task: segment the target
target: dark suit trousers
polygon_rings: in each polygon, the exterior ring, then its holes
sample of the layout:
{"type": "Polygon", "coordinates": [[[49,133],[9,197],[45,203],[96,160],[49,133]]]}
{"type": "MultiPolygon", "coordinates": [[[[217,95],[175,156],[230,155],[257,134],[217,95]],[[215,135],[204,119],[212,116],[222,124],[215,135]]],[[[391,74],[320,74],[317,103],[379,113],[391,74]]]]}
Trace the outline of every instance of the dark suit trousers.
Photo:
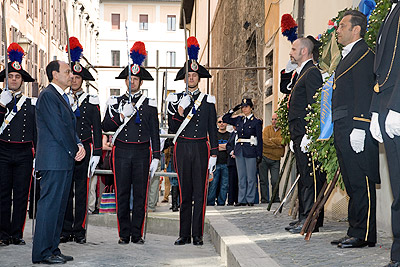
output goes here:
{"type": "Polygon", "coordinates": [[[208,178],[208,171],[209,149],[208,144],[206,140],[186,140],[178,139],[175,145],[174,150],[176,168],[178,176],[178,180],[180,188],[180,231],[179,236],[182,237],[198,236],[203,236],[203,228],[205,212],[206,198],[206,190],[208,178]],[[192,201],[194,201],[193,212],[192,211],[192,201]]]}
{"type": "Polygon", "coordinates": [[[38,208],[36,220],[35,233],[33,241],[32,260],[34,263],[39,262],[51,255],[58,255],[61,253],[58,247],[68,198],[72,179],[73,171],[61,170],[47,170],[45,171],[40,171],[42,176],[40,184],[40,198],[38,202],[38,208]]]}
{"type": "Polygon", "coordinates": [[[64,220],[63,229],[61,235],[64,236],[74,235],[75,236],[81,238],[85,237],[85,230],[87,203],[88,181],[88,167],[90,159],[91,152],[90,143],[86,142],[84,146],[86,153],[85,158],[81,161],[75,163],[75,167],[69,196],[68,201],[66,212],[64,220]],[[75,205],[73,205],[73,200],[75,197],[75,205]],[[75,208],[75,217],[74,214],[74,206],[75,208]]]}
{"type": "Polygon", "coordinates": [[[11,144],[2,142],[0,148],[0,168],[1,172],[0,179],[0,212],[1,216],[0,223],[0,240],[6,240],[11,237],[16,238],[22,238],[26,217],[27,205],[32,173],[33,153],[31,145],[11,144]]]}
{"type": "MultiPolygon", "coordinates": [[[[376,195],[375,182],[368,178],[366,171],[363,165],[366,161],[365,156],[365,152],[355,153],[351,147],[350,140],[350,136],[353,126],[351,118],[344,118],[334,122],[334,142],[338,160],[342,176],[349,199],[348,214],[349,228],[347,234],[351,237],[356,237],[371,242],[376,242],[377,235],[376,220],[376,195]]],[[[367,129],[366,142],[366,146],[372,137],[367,129]]]]}
{"type": "Polygon", "coordinates": [[[150,151],[150,143],[145,143],[143,144],[128,144],[129,148],[126,147],[122,148],[114,146],[113,157],[114,174],[117,205],[117,212],[119,235],[122,238],[130,239],[128,237],[141,237],[143,233],[145,210],[146,210],[147,190],[149,177],[150,151]],[[131,185],[133,185],[133,206],[132,219],[130,213],[130,205],[131,185]]]}
{"type": "Polygon", "coordinates": [[[236,167],[236,165],[229,165],[228,168],[229,179],[228,196],[228,204],[231,205],[238,202],[238,175],[236,167]]]}

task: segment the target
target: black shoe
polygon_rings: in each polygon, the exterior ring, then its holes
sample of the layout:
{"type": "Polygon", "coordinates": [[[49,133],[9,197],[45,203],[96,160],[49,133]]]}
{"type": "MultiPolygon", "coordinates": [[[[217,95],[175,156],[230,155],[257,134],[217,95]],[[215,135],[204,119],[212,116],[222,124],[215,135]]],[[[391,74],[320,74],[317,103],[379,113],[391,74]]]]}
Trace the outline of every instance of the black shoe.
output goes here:
{"type": "Polygon", "coordinates": [[[61,253],[62,254],[56,255],[56,256],[60,257],[66,261],[72,261],[75,259],[71,256],[65,255],[61,253]]]}
{"type": "Polygon", "coordinates": [[[3,246],[8,246],[10,244],[10,240],[6,239],[2,240],[0,240],[0,247],[3,246]]]}
{"type": "Polygon", "coordinates": [[[66,243],[72,241],[73,241],[73,236],[69,235],[71,236],[67,236],[63,235],[60,237],[60,243],[66,243]]]}
{"type": "Polygon", "coordinates": [[[299,220],[295,220],[297,221],[293,221],[289,223],[289,226],[293,226],[297,224],[298,222],[299,224],[299,220]]]}
{"type": "Polygon", "coordinates": [[[129,238],[121,238],[118,240],[118,244],[123,244],[121,245],[129,244],[129,238]]]}
{"type": "Polygon", "coordinates": [[[246,206],[246,203],[237,203],[234,205],[235,207],[240,206],[246,206]]]}
{"type": "Polygon", "coordinates": [[[303,227],[303,223],[300,223],[298,224],[291,229],[289,230],[288,231],[293,234],[299,234],[301,231],[303,227]]]}
{"type": "Polygon", "coordinates": [[[203,245],[203,237],[201,236],[193,236],[193,245],[203,245]]]}
{"type": "Polygon", "coordinates": [[[277,198],[272,202],[275,203],[280,203],[281,202],[279,198],[277,198]]]}
{"type": "Polygon", "coordinates": [[[174,245],[181,245],[190,244],[191,242],[191,238],[189,237],[179,237],[174,243],[174,245]]]}
{"type": "Polygon", "coordinates": [[[338,247],[341,248],[359,248],[367,246],[370,247],[374,247],[375,245],[375,243],[366,241],[363,240],[355,237],[351,237],[347,239],[338,244],[338,247]]]}
{"type": "Polygon", "coordinates": [[[132,243],[139,244],[144,244],[145,241],[141,238],[143,237],[132,237],[131,239],[132,243]]]}
{"type": "Polygon", "coordinates": [[[292,221],[294,222],[290,222],[288,226],[285,227],[286,232],[287,231],[290,231],[291,229],[296,228],[300,223],[301,225],[300,221],[292,221]]]}
{"type": "Polygon", "coordinates": [[[400,261],[392,261],[387,265],[384,266],[386,267],[400,267],[400,261]]]}
{"type": "Polygon", "coordinates": [[[247,203],[248,206],[254,206],[254,203],[247,203]]]}
{"type": "Polygon", "coordinates": [[[334,239],[336,240],[331,241],[331,245],[337,245],[346,240],[347,239],[351,238],[350,237],[346,235],[346,236],[339,239],[334,239]]]}
{"type": "Polygon", "coordinates": [[[96,208],[92,213],[93,214],[99,214],[99,209],[96,208]]]}
{"type": "Polygon", "coordinates": [[[26,242],[21,238],[12,238],[10,243],[11,243],[15,245],[26,245],[26,242]]]}
{"type": "Polygon", "coordinates": [[[34,262],[32,263],[49,264],[65,264],[66,262],[67,261],[63,259],[63,258],[59,256],[58,256],[53,255],[49,256],[43,260],[39,262],[34,262]]]}
{"type": "Polygon", "coordinates": [[[86,242],[86,238],[84,237],[75,237],[75,242],[79,244],[85,244],[86,242]]]}

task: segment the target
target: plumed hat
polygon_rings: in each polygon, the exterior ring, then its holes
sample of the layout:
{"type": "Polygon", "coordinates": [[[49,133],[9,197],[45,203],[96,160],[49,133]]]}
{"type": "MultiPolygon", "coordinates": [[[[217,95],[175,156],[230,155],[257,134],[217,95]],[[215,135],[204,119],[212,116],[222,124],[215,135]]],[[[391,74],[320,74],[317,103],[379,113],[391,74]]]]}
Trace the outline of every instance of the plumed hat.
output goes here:
{"type": "MultiPolygon", "coordinates": [[[[131,66],[131,75],[139,77],[142,80],[154,80],[154,79],[151,75],[142,65],[142,64],[146,58],[147,54],[144,43],[140,41],[136,41],[138,42],[135,42],[130,51],[130,56],[132,60],[133,64],[131,66]]],[[[129,75],[129,65],[124,68],[124,69],[119,75],[116,79],[126,79],[129,75]]]]}
{"type": "Polygon", "coordinates": [[[200,50],[199,44],[196,38],[192,36],[187,39],[188,53],[189,58],[188,62],[185,63],[184,67],[179,70],[176,76],[175,81],[184,79],[185,77],[186,68],[186,64],[188,64],[188,72],[194,72],[198,73],[199,77],[202,78],[210,78],[212,77],[208,71],[203,66],[198,63],[198,56],[199,48],[200,50]]]}
{"type": "MultiPolygon", "coordinates": [[[[80,64],[80,60],[82,56],[83,48],[79,41],[76,37],[70,37],[69,40],[71,59],[71,69],[74,75],[78,75],[81,76],[83,80],[88,80],[93,81],[95,80],[91,73],[90,74],[89,70],[84,67],[80,64]]],[[[68,45],[66,48],[66,52],[68,53],[68,45]]]]}
{"type": "MultiPolygon", "coordinates": [[[[14,42],[9,45],[9,46],[7,50],[8,54],[9,61],[8,64],[8,73],[15,72],[19,73],[24,81],[25,82],[33,82],[36,80],[31,77],[29,73],[22,69],[22,64],[21,66],[23,55],[24,57],[24,51],[21,46],[14,42]]],[[[4,81],[5,77],[5,70],[0,71],[0,81],[4,81]]]]}

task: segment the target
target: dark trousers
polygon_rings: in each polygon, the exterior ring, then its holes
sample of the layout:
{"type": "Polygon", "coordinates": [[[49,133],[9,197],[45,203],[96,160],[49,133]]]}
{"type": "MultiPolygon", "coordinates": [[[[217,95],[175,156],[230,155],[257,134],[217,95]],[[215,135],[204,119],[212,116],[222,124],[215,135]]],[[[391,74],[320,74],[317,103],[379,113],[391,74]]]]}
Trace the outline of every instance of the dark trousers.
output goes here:
{"type": "Polygon", "coordinates": [[[180,210],[180,237],[201,236],[203,235],[203,229],[205,210],[205,203],[207,198],[206,194],[206,190],[208,178],[208,171],[209,149],[208,144],[205,139],[196,141],[178,139],[175,145],[174,150],[175,161],[180,189],[180,199],[181,203],[180,210]],[[192,210],[192,201],[194,202],[193,209],[193,213],[192,210]]]}
{"type": "Polygon", "coordinates": [[[72,182],[65,215],[63,227],[61,235],[67,237],[71,235],[80,238],[85,238],[85,227],[87,212],[88,179],[88,167],[90,159],[91,153],[90,143],[84,143],[84,147],[86,152],[85,158],[81,162],[76,162],[73,174],[72,182]],[[73,201],[75,198],[75,205],[73,205],[73,201]],[[74,212],[74,206],[75,208],[75,215],[74,212]]]}
{"type": "MultiPolygon", "coordinates": [[[[261,164],[259,166],[260,185],[261,199],[261,203],[265,203],[269,202],[269,196],[270,198],[269,189],[269,181],[268,172],[270,172],[271,178],[272,191],[273,193],[277,185],[279,188],[279,184],[277,184],[279,177],[280,164],[280,160],[272,160],[264,156],[263,155],[261,164]]],[[[279,189],[275,198],[275,199],[270,201],[276,202],[279,202],[279,189]]]]}
{"type": "Polygon", "coordinates": [[[38,209],[36,218],[35,233],[33,240],[32,259],[33,262],[39,262],[52,255],[59,255],[61,252],[58,247],[63,224],[66,207],[71,185],[73,170],[68,171],[66,170],[59,171],[53,170],[48,170],[46,171],[40,171],[42,176],[40,184],[40,198],[38,202],[38,209]]]}
{"type": "MultiPolygon", "coordinates": [[[[334,121],[334,143],[341,172],[346,191],[349,197],[348,215],[349,227],[347,235],[351,237],[356,237],[369,242],[376,242],[377,235],[376,220],[376,189],[375,182],[370,179],[366,171],[365,160],[366,147],[364,147],[364,151],[356,154],[351,147],[350,140],[350,134],[353,129],[352,122],[348,122],[346,118],[334,121]]],[[[366,139],[372,138],[368,131],[366,139]]],[[[364,146],[368,146],[368,141],[367,139],[364,146]]]]}
{"type": "Polygon", "coordinates": [[[1,142],[0,147],[0,168],[1,172],[0,177],[0,212],[1,216],[0,221],[0,240],[7,240],[10,238],[22,238],[26,217],[29,192],[32,174],[33,154],[32,147],[28,145],[12,144],[1,142]]]}
{"type": "Polygon", "coordinates": [[[236,164],[232,164],[234,165],[228,165],[229,182],[228,191],[228,203],[229,205],[233,205],[234,203],[238,203],[238,176],[237,171],[236,164]]]}
{"type": "Polygon", "coordinates": [[[119,234],[120,238],[141,237],[143,234],[145,211],[147,207],[146,203],[147,197],[147,190],[149,178],[150,150],[150,143],[138,144],[126,144],[121,148],[118,143],[113,149],[113,159],[115,186],[117,207],[117,213],[119,234]],[[130,205],[131,185],[133,185],[133,207],[132,218],[130,211],[130,205]]]}

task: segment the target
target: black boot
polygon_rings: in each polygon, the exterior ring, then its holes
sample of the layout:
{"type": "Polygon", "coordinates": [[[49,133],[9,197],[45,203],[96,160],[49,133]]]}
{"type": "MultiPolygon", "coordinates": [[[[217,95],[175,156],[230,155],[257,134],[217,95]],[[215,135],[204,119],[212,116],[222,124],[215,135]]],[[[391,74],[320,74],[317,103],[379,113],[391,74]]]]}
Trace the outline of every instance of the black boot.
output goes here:
{"type": "Polygon", "coordinates": [[[178,199],[179,187],[177,186],[172,186],[171,193],[172,191],[172,210],[173,212],[177,212],[178,210],[178,199]]]}

